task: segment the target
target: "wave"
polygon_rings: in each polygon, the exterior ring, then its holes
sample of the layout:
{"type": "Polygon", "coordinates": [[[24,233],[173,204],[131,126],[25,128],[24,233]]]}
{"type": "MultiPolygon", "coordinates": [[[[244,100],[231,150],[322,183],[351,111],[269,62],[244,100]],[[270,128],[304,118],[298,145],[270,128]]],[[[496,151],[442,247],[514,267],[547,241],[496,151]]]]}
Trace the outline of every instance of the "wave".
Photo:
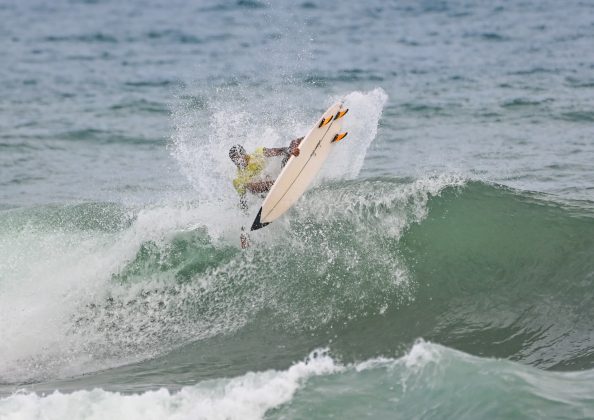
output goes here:
{"type": "Polygon", "coordinates": [[[594,251],[594,231],[592,223],[592,203],[585,202],[568,205],[554,202],[547,197],[479,183],[471,183],[459,192],[450,191],[429,203],[428,216],[422,223],[411,227],[401,242],[401,251],[419,286],[415,294],[415,304],[424,307],[423,319],[432,319],[430,339],[475,354],[509,358],[545,368],[564,369],[592,368],[593,362],[588,322],[594,297],[590,291],[594,277],[594,263],[590,257],[594,251]]]}
{"type": "MultiPolygon", "coordinates": [[[[330,344],[340,359],[354,361],[392,353],[421,337],[480,356],[501,357],[548,369],[590,369],[594,365],[589,320],[593,315],[594,232],[592,204],[587,202],[557,203],[548,197],[450,176],[409,180],[387,178],[327,183],[309,192],[286,218],[253,236],[254,246],[246,252],[239,251],[237,233],[243,221],[214,207],[194,203],[136,210],[108,204],[5,210],[0,216],[1,279],[0,283],[1,333],[6,338],[0,345],[0,379],[7,384],[75,375],[163,355],[179,347],[204,353],[210,342],[226,337],[247,348],[262,337],[305,352],[309,346],[330,344]]],[[[240,369],[251,370],[249,359],[240,369]]]]}
{"type": "Polygon", "coordinates": [[[118,39],[111,35],[99,32],[91,33],[76,35],[57,36],[53,35],[45,37],[42,41],[51,42],[69,42],[92,43],[117,43],[118,39]]]}
{"type": "Polygon", "coordinates": [[[285,370],[271,370],[247,373],[241,376],[204,381],[172,392],[165,388],[129,395],[98,389],[63,394],[57,391],[45,396],[24,392],[16,393],[0,400],[0,414],[6,419],[17,418],[22,419],[43,417],[49,419],[102,417],[153,418],[234,419],[327,418],[328,413],[347,419],[369,416],[376,418],[459,418],[484,419],[522,416],[560,418],[582,418],[594,416],[594,371],[572,372],[548,372],[508,361],[475,357],[446,347],[419,340],[405,355],[399,358],[375,358],[352,364],[342,364],[329,355],[328,350],[315,350],[303,361],[294,363],[285,370]]]}

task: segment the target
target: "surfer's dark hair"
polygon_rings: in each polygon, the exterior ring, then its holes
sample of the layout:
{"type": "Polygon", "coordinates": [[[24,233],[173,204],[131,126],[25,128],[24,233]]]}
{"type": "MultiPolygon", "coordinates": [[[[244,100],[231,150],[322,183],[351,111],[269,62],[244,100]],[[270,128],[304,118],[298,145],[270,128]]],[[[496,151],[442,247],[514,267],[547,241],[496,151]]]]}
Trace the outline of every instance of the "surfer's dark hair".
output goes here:
{"type": "Polygon", "coordinates": [[[233,160],[234,160],[238,157],[246,155],[246,152],[243,146],[239,144],[235,144],[237,145],[232,146],[229,151],[229,157],[233,160]]]}

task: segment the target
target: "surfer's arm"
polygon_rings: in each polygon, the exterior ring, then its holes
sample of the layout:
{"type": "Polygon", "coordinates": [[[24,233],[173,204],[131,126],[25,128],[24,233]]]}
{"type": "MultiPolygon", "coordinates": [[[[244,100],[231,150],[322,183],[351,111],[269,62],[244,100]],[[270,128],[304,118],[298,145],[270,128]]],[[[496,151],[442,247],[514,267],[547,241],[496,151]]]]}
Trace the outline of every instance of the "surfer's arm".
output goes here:
{"type": "Polygon", "coordinates": [[[299,151],[298,147],[303,139],[303,137],[291,141],[289,147],[279,148],[264,148],[264,155],[267,157],[279,156],[283,155],[288,156],[292,155],[297,156],[299,155],[299,151]]]}
{"type": "Polygon", "coordinates": [[[287,147],[283,147],[285,148],[264,148],[264,156],[268,157],[281,156],[286,155],[290,155],[291,153],[290,149],[287,147]]]}
{"type": "Polygon", "coordinates": [[[304,137],[302,137],[292,140],[288,148],[289,152],[289,154],[291,154],[295,156],[299,156],[299,152],[300,152],[299,148],[298,148],[304,137]]]}

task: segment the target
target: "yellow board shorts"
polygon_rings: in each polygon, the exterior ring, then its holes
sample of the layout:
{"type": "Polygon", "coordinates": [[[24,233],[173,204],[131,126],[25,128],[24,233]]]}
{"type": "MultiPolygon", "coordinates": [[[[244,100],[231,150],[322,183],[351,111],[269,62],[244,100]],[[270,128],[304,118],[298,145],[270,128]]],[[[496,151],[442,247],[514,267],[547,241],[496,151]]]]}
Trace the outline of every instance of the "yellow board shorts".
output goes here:
{"type": "Polygon", "coordinates": [[[263,147],[259,147],[251,154],[247,155],[248,163],[246,167],[238,170],[237,172],[237,176],[233,181],[233,185],[239,195],[244,195],[246,192],[246,185],[251,182],[261,174],[266,165],[266,161],[263,147]]]}

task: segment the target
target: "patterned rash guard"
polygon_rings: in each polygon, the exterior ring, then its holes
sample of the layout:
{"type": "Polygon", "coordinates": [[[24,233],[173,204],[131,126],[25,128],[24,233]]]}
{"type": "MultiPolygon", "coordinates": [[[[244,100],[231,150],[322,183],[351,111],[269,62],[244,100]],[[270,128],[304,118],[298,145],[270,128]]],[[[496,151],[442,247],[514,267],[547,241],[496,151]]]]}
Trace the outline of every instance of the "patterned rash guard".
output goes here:
{"type": "Polygon", "coordinates": [[[236,178],[233,181],[233,185],[238,193],[243,196],[246,192],[246,185],[254,180],[264,171],[266,164],[266,159],[264,153],[264,147],[259,147],[251,154],[247,155],[248,163],[245,168],[238,169],[236,178]]]}

